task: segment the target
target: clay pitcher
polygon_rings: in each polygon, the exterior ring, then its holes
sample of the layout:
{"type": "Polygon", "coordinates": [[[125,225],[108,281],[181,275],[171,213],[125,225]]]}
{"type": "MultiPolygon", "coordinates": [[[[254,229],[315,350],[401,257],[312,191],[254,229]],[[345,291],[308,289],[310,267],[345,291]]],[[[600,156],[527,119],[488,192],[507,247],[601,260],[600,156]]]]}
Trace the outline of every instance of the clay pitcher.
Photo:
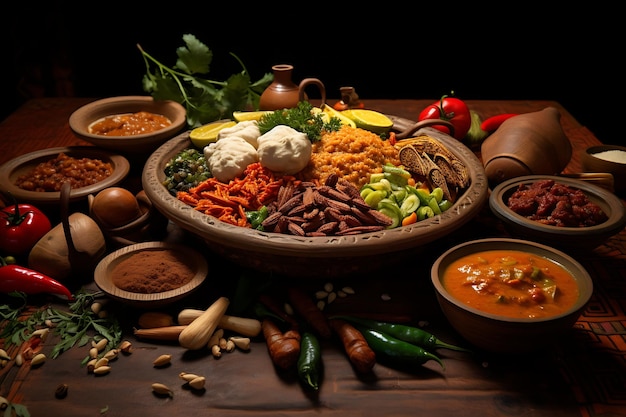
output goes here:
{"type": "Polygon", "coordinates": [[[564,132],[560,123],[560,112],[555,107],[548,107],[540,111],[517,115],[507,120],[481,144],[482,159],[490,186],[494,186],[510,178],[527,175],[555,175],[561,173],[570,161],[572,154],[571,144],[564,132]]]}
{"type": "Polygon", "coordinates": [[[295,84],[292,79],[292,75],[294,66],[286,64],[279,64],[272,67],[274,78],[273,82],[265,89],[260,98],[259,105],[259,110],[276,110],[296,107],[299,101],[308,100],[305,91],[306,87],[312,84],[317,85],[322,93],[323,101],[325,101],[325,92],[322,82],[314,78],[309,78],[302,80],[300,84],[295,84]]]}

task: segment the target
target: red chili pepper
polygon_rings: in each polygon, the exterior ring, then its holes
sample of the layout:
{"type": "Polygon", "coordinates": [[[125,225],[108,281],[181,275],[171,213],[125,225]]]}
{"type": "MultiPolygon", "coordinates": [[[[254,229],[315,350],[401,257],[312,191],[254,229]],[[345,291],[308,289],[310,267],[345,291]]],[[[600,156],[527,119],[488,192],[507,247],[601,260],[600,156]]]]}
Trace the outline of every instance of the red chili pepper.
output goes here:
{"type": "Polygon", "coordinates": [[[2,266],[0,266],[0,292],[7,293],[18,291],[28,294],[32,294],[49,293],[71,301],[74,298],[68,288],[56,280],[46,275],[32,269],[14,264],[7,264],[3,258],[0,258],[2,262],[2,266]]]}
{"type": "Polygon", "coordinates": [[[481,124],[481,129],[487,132],[492,132],[496,130],[504,121],[512,117],[518,115],[514,113],[505,113],[493,116],[492,116],[484,120],[481,124]]]}
{"type": "MultiPolygon", "coordinates": [[[[454,131],[452,136],[459,140],[463,139],[471,127],[471,115],[469,109],[465,103],[460,99],[444,95],[439,101],[430,105],[423,110],[418,117],[418,121],[430,119],[439,119],[449,121],[454,127],[454,131]]],[[[449,134],[450,130],[445,126],[436,124],[433,128],[449,134]]]]}
{"type": "Polygon", "coordinates": [[[0,212],[0,250],[9,254],[16,255],[20,255],[28,253],[39,240],[47,233],[51,230],[51,223],[47,216],[37,208],[29,204],[18,204],[14,199],[15,205],[4,207],[0,212]]]}

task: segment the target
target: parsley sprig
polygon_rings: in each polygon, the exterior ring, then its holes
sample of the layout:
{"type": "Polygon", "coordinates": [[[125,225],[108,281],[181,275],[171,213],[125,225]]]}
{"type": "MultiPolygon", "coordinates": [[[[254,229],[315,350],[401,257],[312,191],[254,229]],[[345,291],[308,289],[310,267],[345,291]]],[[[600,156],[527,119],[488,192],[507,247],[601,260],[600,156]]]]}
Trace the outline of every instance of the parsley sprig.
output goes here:
{"type": "Polygon", "coordinates": [[[100,317],[90,309],[93,301],[103,293],[99,292],[90,293],[86,292],[80,292],[75,295],[75,300],[69,304],[69,311],[58,310],[48,306],[27,315],[26,319],[18,320],[23,313],[27,312],[28,306],[26,294],[19,292],[13,292],[9,294],[16,301],[17,305],[8,304],[0,306],[0,315],[3,320],[4,327],[0,335],[0,339],[4,339],[7,345],[14,344],[18,345],[28,340],[33,332],[45,325],[46,319],[55,325],[51,330],[61,339],[54,347],[50,355],[53,359],[74,346],[84,346],[92,340],[96,341],[105,338],[109,341],[107,346],[112,347],[118,346],[122,338],[122,328],[115,316],[100,317]]]}
{"type": "Polygon", "coordinates": [[[187,34],[182,36],[185,44],[176,50],[178,58],[174,67],[168,67],[143,50],[141,46],[137,45],[144,59],[146,66],[146,73],[143,78],[143,90],[151,94],[155,100],[171,100],[176,101],[184,105],[187,111],[187,124],[191,128],[226,118],[232,118],[232,112],[248,109],[258,109],[260,96],[265,89],[273,80],[273,73],[267,73],[259,80],[252,82],[249,74],[242,62],[234,53],[230,54],[241,64],[242,72],[231,75],[226,81],[211,80],[200,76],[209,74],[213,56],[213,52],[193,35],[187,34]]]}
{"type": "Polygon", "coordinates": [[[278,125],[286,125],[298,131],[306,134],[311,142],[315,142],[320,140],[323,132],[338,131],[341,127],[341,120],[335,117],[331,117],[328,122],[325,122],[322,114],[313,112],[313,105],[307,101],[302,101],[294,108],[277,110],[262,116],[258,123],[259,131],[263,134],[269,131],[278,125]]]}

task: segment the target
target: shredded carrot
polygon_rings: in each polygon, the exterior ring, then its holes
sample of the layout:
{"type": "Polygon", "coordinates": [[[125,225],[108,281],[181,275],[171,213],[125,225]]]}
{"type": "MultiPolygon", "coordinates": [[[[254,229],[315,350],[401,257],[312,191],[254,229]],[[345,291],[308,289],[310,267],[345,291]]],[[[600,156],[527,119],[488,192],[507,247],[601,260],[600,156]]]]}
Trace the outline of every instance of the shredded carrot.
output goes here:
{"type": "Polygon", "coordinates": [[[255,163],[248,166],[242,175],[233,179],[228,183],[223,183],[214,178],[209,178],[186,192],[182,191],[177,193],[177,198],[181,201],[199,211],[212,216],[223,222],[243,227],[251,227],[245,215],[246,211],[254,211],[276,199],[281,186],[290,182],[298,183],[294,176],[280,176],[265,168],[259,163],[255,163]]]}

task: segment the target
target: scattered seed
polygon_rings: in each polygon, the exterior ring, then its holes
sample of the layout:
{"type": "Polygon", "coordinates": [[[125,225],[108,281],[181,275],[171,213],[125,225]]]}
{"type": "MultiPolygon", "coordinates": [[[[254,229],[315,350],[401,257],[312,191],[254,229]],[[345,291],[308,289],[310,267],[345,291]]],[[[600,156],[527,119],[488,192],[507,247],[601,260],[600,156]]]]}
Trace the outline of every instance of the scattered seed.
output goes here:
{"type": "Polygon", "coordinates": [[[198,375],[190,373],[182,372],[179,375],[179,377],[187,382],[189,382],[199,377],[198,375]]]}
{"type": "Polygon", "coordinates": [[[205,384],[205,377],[201,376],[199,376],[188,382],[189,386],[193,388],[193,389],[200,390],[204,388],[205,384]]]}
{"type": "Polygon", "coordinates": [[[104,375],[108,374],[111,370],[111,367],[107,365],[103,366],[97,367],[92,371],[97,375],[104,375]]]}
{"type": "Polygon", "coordinates": [[[246,351],[250,349],[250,338],[244,337],[234,336],[229,339],[234,343],[236,347],[242,350],[246,351]]]}
{"type": "Polygon", "coordinates": [[[98,360],[99,359],[93,358],[95,359],[91,359],[87,364],[87,369],[88,373],[93,373],[95,369],[95,365],[98,360]]]}
{"type": "Polygon", "coordinates": [[[97,358],[99,353],[98,349],[96,347],[92,347],[89,351],[89,356],[92,358],[97,358]]]}
{"type": "Polygon", "coordinates": [[[292,315],[294,314],[294,311],[292,307],[289,303],[285,303],[284,306],[284,310],[287,314],[292,315]]]}
{"type": "Polygon", "coordinates": [[[161,355],[153,361],[153,365],[156,367],[163,367],[170,364],[171,362],[171,355],[169,354],[165,354],[161,355]]]}
{"type": "Polygon", "coordinates": [[[333,291],[334,288],[332,283],[329,282],[324,285],[324,290],[329,293],[333,291]]]}
{"type": "Polygon", "coordinates": [[[354,295],[355,293],[354,289],[351,287],[347,286],[342,288],[342,291],[347,294],[354,295]]]}
{"type": "Polygon", "coordinates": [[[45,341],[49,333],[49,328],[45,327],[47,328],[42,328],[34,331],[31,335],[31,339],[33,337],[37,337],[41,338],[41,341],[45,341]]]}
{"type": "Polygon", "coordinates": [[[220,348],[220,349],[225,350],[227,349],[227,340],[224,338],[222,336],[219,340],[218,345],[220,348]]]}
{"type": "Polygon", "coordinates": [[[105,353],[103,357],[109,360],[109,361],[114,360],[117,358],[119,351],[118,349],[111,349],[105,353]]]}
{"type": "Polygon", "coordinates": [[[161,383],[153,383],[151,387],[152,387],[153,392],[157,394],[157,395],[164,396],[166,395],[170,397],[173,397],[173,393],[169,388],[169,387],[161,383]]]}
{"type": "Polygon", "coordinates": [[[391,296],[387,294],[382,294],[381,297],[382,300],[385,301],[389,301],[391,300],[391,296]]]}
{"type": "Polygon", "coordinates": [[[343,290],[339,290],[338,292],[337,290],[337,295],[338,297],[343,298],[347,297],[347,292],[346,294],[343,290]]]}
{"type": "Polygon", "coordinates": [[[107,366],[109,364],[109,360],[107,358],[103,357],[96,361],[94,365],[94,370],[103,366],[107,366]]]}
{"type": "Polygon", "coordinates": [[[231,352],[235,350],[236,346],[233,340],[227,340],[226,343],[225,349],[227,352],[231,352]]]}
{"type": "Polygon", "coordinates": [[[23,364],[23,355],[20,353],[19,352],[16,356],[15,361],[15,365],[19,367],[20,366],[23,364]]]}
{"type": "Polygon", "coordinates": [[[11,360],[11,359],[8,355],[8,354],[4,349],[0,349],[0,359],[3,360],[11,360]]]}
{"type": "Polygon", "coordinates": [[[122,353],[127,354],[131,353],[132,351],[132,344],[130,341],[126,340],[125,340],[123,341],[122,341],[119,347],[119,349],[122,353]]]}
{"type": "Polygon", "coordinates": [[[108,341],[105,337],[97,342],[92,341],[92,346],[97,349],[98,352],[102,351],[107,345],[108,343],[108,341]]]}
{"type": "Polygon", "coordinates": [[[68,384],[61,384],[56,388],[55,393],[55,397],[59,399],[62,399],[66,397],[67,396],[69,387],[68,384]]]}
{"type": "Polygon", "coordinates": [[[46,319],[44,322],[47,327],[49,328],[53,328],[57,326],[57,324],[51,320],[50,319],[46,319]]]}
{"type": "Polygon", "coordinates": [[[221,350],[218,344],[211,346],[211,351],[212,355],[216,358],[220,358],[221,356],[221,350]]]}
{"type": "Polygon", "coordinates": [[[102,310],[103,306],[102,304],[98,302],[93,302],[90,307],[93,313],[97,315],[102,310]]]}
{"type": "Polygon", "coordinates": [[[327,303],[330,304],[337,298],[337,294],[334,292],[330,292],[328,296],[328,298],[327,303]]]}
{"type": "Polygon", "coordinates": [[[317,303],[317,308],[320,310],[324,310],[326,304],[324,300],[319,300],[317,303]]]}
{"type": "Polygon", "coordinates": [[[327,297],[328,296],[328,292],[324,291],[318,291],[315,293],[315,297],[318,299],[323,299],[327,297]]]}
{"type": "Polygon", "coordinates": [[[39,353],[32,358],[31,362],[31,366],[39,366],[43,364],[46,360],[47,358],[45,354],[41,353],[39,353]]]}

